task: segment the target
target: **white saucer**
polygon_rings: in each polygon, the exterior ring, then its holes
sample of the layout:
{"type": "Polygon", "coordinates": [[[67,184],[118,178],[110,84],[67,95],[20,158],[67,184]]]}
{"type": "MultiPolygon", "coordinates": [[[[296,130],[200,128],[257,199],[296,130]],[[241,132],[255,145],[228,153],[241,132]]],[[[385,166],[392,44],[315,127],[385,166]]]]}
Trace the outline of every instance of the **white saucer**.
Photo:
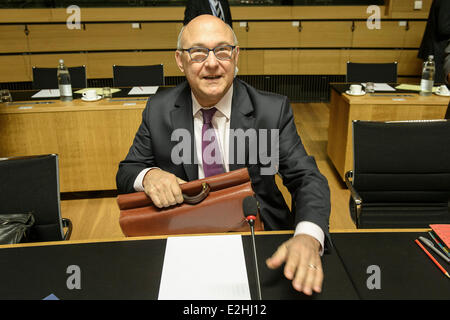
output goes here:
{"type": "Polygon", "coordinates": [[[354,96],[361,96],[366,94],[365,91],[361,91],[361,92],[357,94],[353,93],[350,92],[352,91],[348,90],[344,92],[346,93],[346,94],[354,96]]]}
{"type": "Polygon", "coordinates": [[[102,97],[103,96],[97,95],[97,97],[90,99],[87,98],[85,97],[80,98],[84,101],[91,102],[100,100],[102,97]]]}
{"type": "Polygon", "coordinates": [[[434,93],[439,96],[449,97],[450,96],[450,92],[446,94],[440,93],[439,89],[438,91],[437,89],[434,93]]]}

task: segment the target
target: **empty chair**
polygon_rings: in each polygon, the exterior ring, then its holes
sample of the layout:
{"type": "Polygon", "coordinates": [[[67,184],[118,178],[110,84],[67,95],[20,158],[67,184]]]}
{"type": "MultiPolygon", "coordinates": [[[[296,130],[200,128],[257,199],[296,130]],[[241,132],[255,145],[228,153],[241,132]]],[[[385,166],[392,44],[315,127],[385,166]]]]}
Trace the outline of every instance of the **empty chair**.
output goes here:
{"type": "Polygon", "coordinates": [[[113,79],[114,87],[121,87],[144,86],[157,86],[164,85],[164,76],[163,65],[162,64],[158,65],[138,66],[121,66],[113,65],[113,79]]]}
{"type": "Polygon", "coordinates": [[[32,212],[34,216],[35,222],[31,229],[28,241],[52,241],[65,240],[69,239],[72,229],[72,225],[70,219],[61,219],[60,206],[59,173],[58,164],[58,156],[54,154],[49,155],[5,158],[0,158],[0,214],[15,214],[32,212]],[[64,235],[64,227],[69,228],[64,235]]]}
{"type": "Polygon", "coordinates": [[[346,184],[351,192],[350,203],[350,213],[358,228],[428,227],[430,223],[450,223],[449,199],[450,201],[450,121],[446,120],[424,121],[379,122],[361,121],[353,121],[354,153],[354,169],[346,173],[346,184]]]}
{"type": "Polygon", "coordinates": [[[397,83],[397,62],[389,63],[357,63],[347,62],[346,82],[363,82],[386,83],[397,83]]]}
{"type": "MultiPolygon", "coordinates": [[[[42,68],[33,66],[33,89],[54,89],[58,88],[57,68],[42,68]]],[[[78,67],[70,67],[68,68],[70,75],[72,88],[87,88],[86,67],[84,66],[80,66],[78,67]]]]}

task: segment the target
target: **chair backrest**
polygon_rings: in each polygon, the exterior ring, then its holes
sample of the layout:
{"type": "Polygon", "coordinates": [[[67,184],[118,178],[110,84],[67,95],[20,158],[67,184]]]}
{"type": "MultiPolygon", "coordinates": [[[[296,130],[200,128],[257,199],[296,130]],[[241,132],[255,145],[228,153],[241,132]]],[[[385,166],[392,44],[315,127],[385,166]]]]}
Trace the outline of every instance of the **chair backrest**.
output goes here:
{"type": "Polygon", "coordinates": [[[35,219],[35,223],[30,232],[30,241],[52,241],[63,240],[64,236],[60,208],[58,156],[54,154],[49,155],[5,158],[0,158],[0,214],[33,212],[35,219]]]}
{"type": "Polygon", "coordinates": [[[164,76],[163,65],[162,64],[158,65],[136,66],[121,66],[113,65],[113,79],[114,87],[120,87],[143,86],[157,86],[164,85],[164,76]]]}
{"type": "Polygon", "coordinates": [[[391,225],[404,223],[410,226],[431,223],[437,223],[450,220],[449,204],[450,198],[450,121],[445,120],[380,122],[362,121],[353,121],[354,157],[353,186],[362,199],[363,206],[374,208],[385,215],[379,213],[378,218],[391,225]],[[402,221],[387,221],[391,219],[405,219],[402,221]]]}
{"type": "Polygon", "coordinates": [[[397,83],[397,62],[389,63],[357,63],[347,62],[346,82],[365,82],[388,83],[397,83]]]}
{"type": "MultiPolygon", "coordinates": [[[[42,68],[33,66],[33,89],[54,89],[58,88],[57,68],[42,68]]],[[[87,86],[86,68],[84,65],[77,67],[70,67],[68,68],[71,79],[72,88],[86,88],[87,86]]]]}

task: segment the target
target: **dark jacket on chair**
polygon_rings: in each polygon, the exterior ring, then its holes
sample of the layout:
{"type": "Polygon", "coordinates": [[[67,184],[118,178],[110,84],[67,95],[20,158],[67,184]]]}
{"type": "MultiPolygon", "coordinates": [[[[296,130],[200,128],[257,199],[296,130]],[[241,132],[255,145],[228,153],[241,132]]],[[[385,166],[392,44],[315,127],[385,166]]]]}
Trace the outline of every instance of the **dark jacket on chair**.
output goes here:
{"type": "MultiPolygon", "coordinates": [[[[200,15],[209,14],[214,15],[211,9],[210,4],[208,0],[188,0],[185,10],[184,25],[188,24],[191,20],[200,15]]],[[[230,8],[228,0],[220,0],[224,16],[225,22],[232,27],[232,20],[230,8]]]]}
{"type": "Polygon", "coordinates": [[[434,58],[436,66],[435,82],[443,83],[444,79],[443,74],[444,54],[444,50],[448,40],[450,39],[450,0],[434,0],[431,6],[427,23],[419,51],[418,57],[426,61],[429,55],[434,55],[434,58]]]}

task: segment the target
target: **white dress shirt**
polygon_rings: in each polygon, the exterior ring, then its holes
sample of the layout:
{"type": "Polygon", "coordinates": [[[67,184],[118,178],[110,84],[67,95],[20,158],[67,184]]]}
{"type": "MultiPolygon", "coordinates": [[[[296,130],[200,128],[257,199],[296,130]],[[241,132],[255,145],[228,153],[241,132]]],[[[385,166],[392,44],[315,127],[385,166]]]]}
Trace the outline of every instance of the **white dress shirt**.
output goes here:
{"type": "MultiPolygon", "coordinates": [[[[211,122],[216,131],[216,136],[219,141],[220,149],[225,170],[227,173],[229,169],[228,161],[224,161],[229,157],[229,137],[231,109],[233,92],[233,86],[231,86],[229,90],[219,102],[214,106],[217,110],[212,118],[211,122]]],[[[302,221],[296,226],[294,235],[303,234],[307,234],[313,237],[319,241],[321,245],[321,250],[320,254],[322,255],[324,250],[324,233],[320,227],[314,223],[307,221],[302,221]]],[[[196,146],[202,146],[201,139],[203,121],[203,116],[201,111],[202,107],[198,102],[193,93],[191,91],[192,99],[192,108],[194,120],[194,137],[196,146]]],[[[149,170],[155,168],[146,168],[139,173],[134,183],[134,189],[137,191],[144,191],[142,183],[145,175],[149,170]]],[[[198,178],[201,179],[205,177],[203,170],[201,148],[196,148],[198,162],[198,178]]]]}

